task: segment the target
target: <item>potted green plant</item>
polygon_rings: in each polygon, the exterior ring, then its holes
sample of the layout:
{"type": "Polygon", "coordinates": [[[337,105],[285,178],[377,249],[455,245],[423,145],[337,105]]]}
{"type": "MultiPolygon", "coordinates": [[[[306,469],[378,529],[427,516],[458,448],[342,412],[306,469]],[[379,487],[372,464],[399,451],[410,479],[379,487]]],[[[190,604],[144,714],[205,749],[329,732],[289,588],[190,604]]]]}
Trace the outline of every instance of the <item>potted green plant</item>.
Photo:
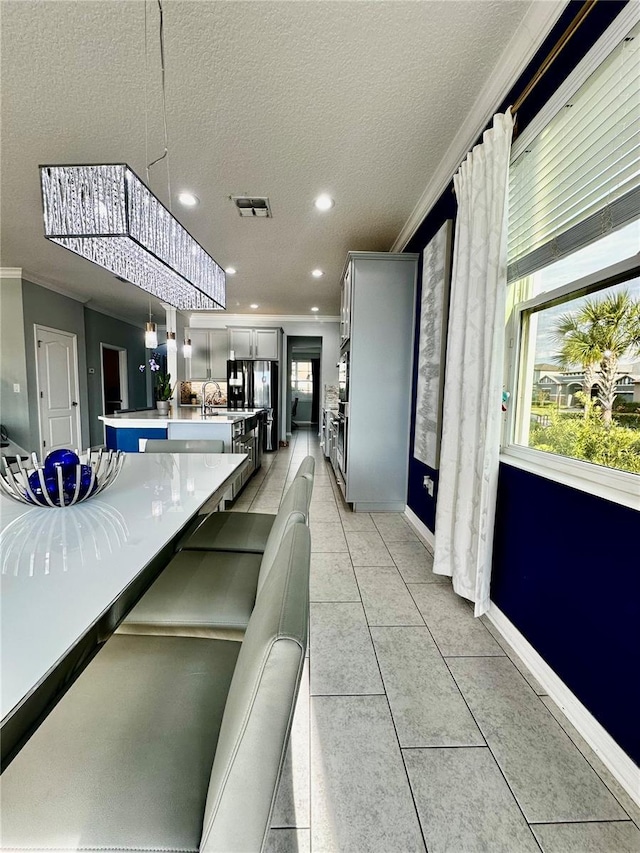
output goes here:
{"type": "MultiPolygon", "coordinates": [[[[160,414],[168,414],[169,410],[170,401],[173,395],[175,384],[172,387],[171,380],[171,374],[163,372],[158,354],[154,352],[149,360],[149,365],[150,371],[155,375],[154,390],[154,394],[156,402],[156,408],[160,414]]],[[[143,364],[139,366],[140,372],[144,372],[146,366],[143,364]]]]}

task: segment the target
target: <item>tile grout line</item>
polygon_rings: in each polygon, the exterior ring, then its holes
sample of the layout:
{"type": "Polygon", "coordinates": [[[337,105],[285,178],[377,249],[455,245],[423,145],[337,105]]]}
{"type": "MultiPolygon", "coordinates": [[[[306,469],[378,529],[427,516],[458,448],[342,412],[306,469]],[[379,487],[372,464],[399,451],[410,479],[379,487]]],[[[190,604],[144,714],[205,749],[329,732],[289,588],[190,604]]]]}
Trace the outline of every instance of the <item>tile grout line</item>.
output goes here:
{"type": "MultiPolygon", "coordinates": [[[[539,850],[543,852],[540,844],[534,834],[520,804],[494,754],[482,728],[479,723],[452,672],[425,618],[424,620],[426,627],[448,672],[482,737],[508,789],[517,807],[521,814],[525,824],[529,829],[532,837],[539,850]]],[[[412,594],[408,584],[405,582],[408,591],[418,610],[420,610],[412,594]]],[[[443,747],[446,748],[456,748],[454,747],[443,747]]],[[[507,655],[502,655],[507,659],[507,655]]]]}
{"type": "Polygon", "coordinates": [[[601,820],[593,820],[587,819],[572,821],[565,820],[561,821],[539,821],[531,822],[529,826],[560,825],[566,825],[597,824],[623,823],[625,824],[630,823],[635,826],[634,822],[631,818],[625,819],[618,818],[620,819],[601,820]]]}
{"type": "MultiPolygon", "coordinates": [[[[461,695],[473,719],[486,742],[490,753],[515,803],[522,816],[525,823],[528,827],[533,838],[539,849],[544,853],[541,846],[531,828],[531,824],[527,819],[522,807],[505,774],[478,720],[474,714],[465,696],[448,664],[447,660],[443,655],[443,660],[461,695]]],[[[505,654],[505,658],[517,672],[517,669],[505,654]]]]}
{"type": "MultiPolygon", "coordinates": [[[[408,788],[425,849],[428,853],[428,847],[424,829],[422,823],[417,805],[415,794],[413,790],[404,758],[397,728],[387,692],[384,678],[380,664],[378,655],[371,632],[371,628],[366,617],[366,611],[363,603],[363,609],[371,644],[381,680],[384,690],[384,695],[389,714],[398,747],[400,757],[408,788]]],[[[354,569],[354,575],[356,579],[356,584],[361,594],[360,586],[354,569]]]]}
{"type": "MultiPolygon", "coordinates": [[[[369,696],[384,696],[387,706],[389,710],[389,714],[398,746],[407,784],[414,810],[417,822],[424,845],[425,849],[428,853],[428,849],[424,835],[417,808],[414,795],[408,776],[405,763],[402,757],[402,750],[400,746],[397,731],[391,710],[378,658],[368,622],[360,588],[349,546],[343,521],[342,516],[339,511],[339,517],[343,535],[347,544],[347,552],[358,592],[360,596],[360,602],[353,602],[361,605],[365,619],[365,625],[366,625],[379,674],[381,683],[383,687],[383,692],[374,694],[353,694],[365,698],[369,696]]],[[[352,694],[331,694],[334,695],[339,695],[343,696],[352,694]]],[[[338,498],[335,498],[338,511],[338,498]]],[[[339,497],[342,501],[342,496],[340,493],[339,497]]],[[[393,558],[389,555],[392,560],[393,558]]]]}

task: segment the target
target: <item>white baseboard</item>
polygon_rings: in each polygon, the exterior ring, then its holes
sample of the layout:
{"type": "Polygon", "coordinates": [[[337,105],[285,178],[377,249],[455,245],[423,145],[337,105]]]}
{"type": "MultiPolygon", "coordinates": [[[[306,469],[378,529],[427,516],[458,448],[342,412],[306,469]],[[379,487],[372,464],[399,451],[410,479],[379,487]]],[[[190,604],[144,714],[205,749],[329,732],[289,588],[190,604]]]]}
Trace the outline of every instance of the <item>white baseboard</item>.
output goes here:
{"type": "Polygon", "coordinates": [[[404,513],[407,518],[418,534],[422,538],[432,554],[435,546],[435,538],[434,534],[419,518],[409,507],[406,507],[404,513]]]}
{"type": "Polygon", "coordinates": [[[514,649],[550,697],[561,709],[565,715],[633,800],[640,806],[640,769],[569,689],[541,656],[495,604],[491,603],[487,616],[514,649]]]}

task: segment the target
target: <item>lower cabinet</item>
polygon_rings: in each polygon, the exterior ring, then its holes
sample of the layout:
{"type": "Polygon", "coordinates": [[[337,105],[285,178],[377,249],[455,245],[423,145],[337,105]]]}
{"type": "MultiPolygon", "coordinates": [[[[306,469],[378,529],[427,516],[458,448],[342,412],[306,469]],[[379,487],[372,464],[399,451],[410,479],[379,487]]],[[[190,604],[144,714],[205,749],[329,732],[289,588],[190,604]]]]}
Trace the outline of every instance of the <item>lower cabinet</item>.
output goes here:
{"type": "Polygon", "coordinates": [[[167,429],[163,428],[119,428],[108,426],[105,427],[106,435],[106,445],[108,450],[120,450],[128,452],[139,452],[139,439],[167,439],[167,429]]]}

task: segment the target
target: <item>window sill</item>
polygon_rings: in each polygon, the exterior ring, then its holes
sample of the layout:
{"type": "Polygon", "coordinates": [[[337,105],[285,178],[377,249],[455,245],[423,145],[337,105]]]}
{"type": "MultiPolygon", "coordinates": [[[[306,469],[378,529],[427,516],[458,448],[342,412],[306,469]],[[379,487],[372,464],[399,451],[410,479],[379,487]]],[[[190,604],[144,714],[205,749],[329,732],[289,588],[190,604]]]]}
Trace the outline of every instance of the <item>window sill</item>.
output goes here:
{"type": "Polygon", "coordinates": [[[583,461],[555,455],[517,445],[510,445],[502,450],[500,456],[501,462],[576,489],[631,508],[640,511],[640,475],[608,468],[583,461]]]}

